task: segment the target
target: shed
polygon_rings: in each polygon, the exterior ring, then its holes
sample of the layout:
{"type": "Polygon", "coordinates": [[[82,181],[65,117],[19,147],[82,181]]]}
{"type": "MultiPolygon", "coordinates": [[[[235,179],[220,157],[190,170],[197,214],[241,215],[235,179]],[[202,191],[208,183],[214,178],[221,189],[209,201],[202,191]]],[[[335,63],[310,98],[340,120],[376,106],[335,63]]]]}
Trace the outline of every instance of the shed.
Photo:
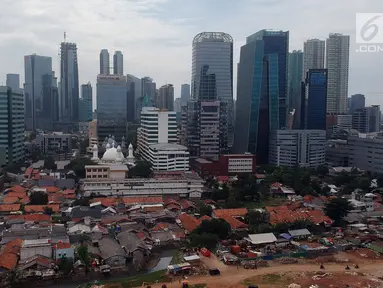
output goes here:
{"type": "Polygon", "coordinates": [[[277,239],[273,233],[262,233],[260,234],[251,234],[245,239],[251,243],[251,244],[255,245],[268,244],[274,243],[278,240],[277,239]]]}
{"type": "Polygon", "coordinates": [[[184,261],[189,263],[193,265],[194,264],[198,264],[200,261],[200,257],[197,255],[189,255],[191,256],[186,256],[184,257],[184,261]]]}
{"type": "Polygon", "coordinates": [[[288,233],[294,238],[302,238],[307,237],[311,235],[311,232],[307,229],[297,229],[295,230],[288,230],[288,233]]]}

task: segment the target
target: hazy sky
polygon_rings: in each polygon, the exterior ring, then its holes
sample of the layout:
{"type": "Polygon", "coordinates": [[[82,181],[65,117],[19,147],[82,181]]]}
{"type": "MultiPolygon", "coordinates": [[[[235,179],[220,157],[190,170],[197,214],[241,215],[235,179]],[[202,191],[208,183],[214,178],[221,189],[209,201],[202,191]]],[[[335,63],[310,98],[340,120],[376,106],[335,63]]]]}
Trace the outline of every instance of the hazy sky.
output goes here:
{"type": "MultiPolygon", "coordinates": [[[[34,53],[53,57],[53,69],[59,71],[59,45],[66,30],[68,41],[77,43],[79,64],[80,84],[90,81],[95,87],[96,76],[99,70],[99,53],[101,48],[107,48],[112,55],[114,50],[121,50],[124,55],[124,72],[140,77],[151,76],[159,86],[168,83],[174,84],[176,88],[175,96],[179,97],[181,83],[190,83],[191,73],[191,45],[193,37],[198,33],[204,31],[221,31],[231,34],[234,39],[234,63],[238,62],[240,46],[244,44],[246,36],[265,28],[290,31],[290,51],[303,48],[303,42],[310,38],[325,39],[330,32],[337,32],[351,35],[350,60],[349,94],[362,93],[366,95],[368,104],[379,104],[383,106],[383,53],[357,53],[355,44],[355,12],[383,13],[383,0],[239,0],[52,0],[1,0],[0,17],[0,81],[5,84],[5,73],[19,73],[23,82],[24,77],[23,56],[34,53]]],[[[236,84],[236,69],[234,76],[236,84]]]]}

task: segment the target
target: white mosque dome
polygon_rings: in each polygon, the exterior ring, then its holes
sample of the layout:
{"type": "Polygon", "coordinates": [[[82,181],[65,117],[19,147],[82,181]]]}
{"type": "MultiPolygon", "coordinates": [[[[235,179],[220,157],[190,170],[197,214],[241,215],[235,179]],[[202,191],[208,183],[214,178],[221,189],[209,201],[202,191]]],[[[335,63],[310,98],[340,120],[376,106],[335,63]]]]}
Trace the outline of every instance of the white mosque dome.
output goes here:
{"type": "Polygon", "coordinates": [[[105,151],[105,152],[102,158],[102,161],[108,162],[112,162],[121,161],[124,159],[124,156],[122,152],[121,153],[121,148],[119,145],[117,148],[113,147],[105,151]]]}

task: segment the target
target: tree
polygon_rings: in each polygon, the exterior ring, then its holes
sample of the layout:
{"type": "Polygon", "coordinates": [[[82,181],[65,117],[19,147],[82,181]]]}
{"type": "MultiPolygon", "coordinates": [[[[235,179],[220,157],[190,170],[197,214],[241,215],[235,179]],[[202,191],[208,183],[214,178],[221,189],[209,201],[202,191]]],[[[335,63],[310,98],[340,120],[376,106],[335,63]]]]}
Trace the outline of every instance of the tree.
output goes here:
{"type": "Polygon", "coordinates": [[[245,217],[245,221],[248,225],[253,226],[253,225],[258,226],[258,225],[268,223],[267,214],[259,211],[254,210],[249,212],[248,212],[245,217]]]}
{"type": "Polygon", "coordinates": [[[332,219],[333,220],[339,225],[344,217],[348,215],[349,212],[353,209],[353,205],[346,199],[337,197],[339,198],[336,198],[330,200],[330,201],[326,203],[325,208],[326,215],[332,219]]]}
{"type": "Polygon", "coordinates": [[[379,188],[382,188],[383,186],[383,176],[381,173],[377,178],[377,184],[379,188]]]}
{"type": "Polygon", "coordinates": [[[65,166],[65,169],[72,170],[73,170],[77,177],[80,178],[85,178],[85,166],[90,165],[97,165],[91,159],[84,157],[79,157],[72,160],[71,160],[69,164],[65,166]]]}
{"type": "Polygon", "coordinates": [[[371,181],[370,183],[370,181],[367,177],[363,177],[358,179],[358,188],[362,189],[364,191],[369,191],[371,181]]]}
{"type": "Polygon", "coordinates": [[[130,169],[128,174],[130,178],[136,178],[134,177],[143,178],[147,178],[151,177],[152,173],[152,169],[151,171],[152,166],[149,162],[141,160],[135,166],[130,169]]]}
{"type": "Polygon", "coordinates": [[[204,233],[200,235],[201,234],[192,233],[189,238],[190,238],[190,242],[192,246],[197,247],[205,247],[209,249],[214,249],[217,244],[219,240],[219,238],[217,235],[209,233],[204,233]]]}
{"type": "Polygon", "coordinates": [[[21,283],[21,271],[19,270],[14,269],[5,273],[4,277],[5,278],[1,277],[1,281],[4,286],[1,286],[1,283],[0,286],[1,287],[9,287],[11,288],[20,287],[21,283]]]}
{"type": "Polygon", "coordinates": [[[48,197],[47,193],[46,193],[42,191],[34,191],[30,196],[30,204],[33,205],[47,205],[48,203],[48,197]]]}
{"type": "Polygon", "coordinates": [[[323,177],[327,175],[328,175],[329,171],[329,168],[328,167],[324,165],[321,165],[317,167],[316,172],[317,172],[319,176],[323,177]]]}
{"type": "Polygon", "coordinates": [[[44,160],[44,164],[43,168],[46,169],[51,170],[55,170],[57,169],[57,165],[56,165],[54,160],[52,156],[47,156],[44,160]]]}
{"type": "Polygon", "coordinates": [[[64,275],[68,275],[72,270],[73,266],[73,259],[68,259],[67,257],[63,256],[58,261],[58,265],[59,269],[64,275]]]}
{"type": "Polygon", "coordinates": [[[229,224],[225,221],[221,219],[213,219],[209,221],[203,221],[193,232],[193,233],[201,235],[206,233],[207,234],[213,234],[218,235],[219,239],[223,240],[227,238],[231,232],[231,228],[229,224]]]}
{"type": "Polygon", "coordinates": [[[45,208],[44,206],[44,214],[48,215],[52,215],[53,213],[53,209],[50,207],[46,206],[45,208]]]}
{"type": "Polygon", "coordinates": [[[77,206],[89,206],[90,204],[90,199],[86,197],[78,199],[77,199],[72,203],[72,207],[77,206]]]}
{"type": "Polygon", "coordinates": [[[212,207],[209,205],[207,205],[202,202],[201,203],[198,208],[199,210],[200,217],[201,216],[205,216],[203,215],[211,216],[213,211],[212,207]]]}
{"type": "Polygon", "coordinates": [[[88,250],[88,247],[82,243],[81,244],[77,249],[78,258],[80,259],[83,264],[84,262],[84,264],[86,268],[86,272],[87,274],[90,263],[90,258],[88,250]]]}

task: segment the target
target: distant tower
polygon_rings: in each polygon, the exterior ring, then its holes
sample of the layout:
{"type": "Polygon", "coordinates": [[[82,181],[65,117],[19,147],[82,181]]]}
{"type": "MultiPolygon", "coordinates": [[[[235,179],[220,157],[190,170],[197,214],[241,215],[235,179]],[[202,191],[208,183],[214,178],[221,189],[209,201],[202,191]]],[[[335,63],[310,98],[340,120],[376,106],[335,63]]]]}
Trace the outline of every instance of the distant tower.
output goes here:
{"type": "Polygon", "coordinates": [[[128,148],[129,150],[127,160],[129,163],[133,163],[135,162],[135,158],[133,154],[133,146],[130,142],[130,144],[128,148]]]}
{"type": "Polygon", "coordinates": [[[121,51],[115,51],[115,53],[113,57],[113,67],[114,75],[123,75],[123,55],[121,51]]]}
{"type": "Polygon", "coordinates": [[[99,161],[98,154],[98,148],[96,144],[95,144],[92,149],[93,155],[92,159],[90,160],[95,161],[99,161]]]}
{"type": "Polygon", "coordinates": [[[110,73],[110,64],[109,53],[107,49],[102,49],[100,53],[100,74],[103,75],[109,75],[110,73]]]}

